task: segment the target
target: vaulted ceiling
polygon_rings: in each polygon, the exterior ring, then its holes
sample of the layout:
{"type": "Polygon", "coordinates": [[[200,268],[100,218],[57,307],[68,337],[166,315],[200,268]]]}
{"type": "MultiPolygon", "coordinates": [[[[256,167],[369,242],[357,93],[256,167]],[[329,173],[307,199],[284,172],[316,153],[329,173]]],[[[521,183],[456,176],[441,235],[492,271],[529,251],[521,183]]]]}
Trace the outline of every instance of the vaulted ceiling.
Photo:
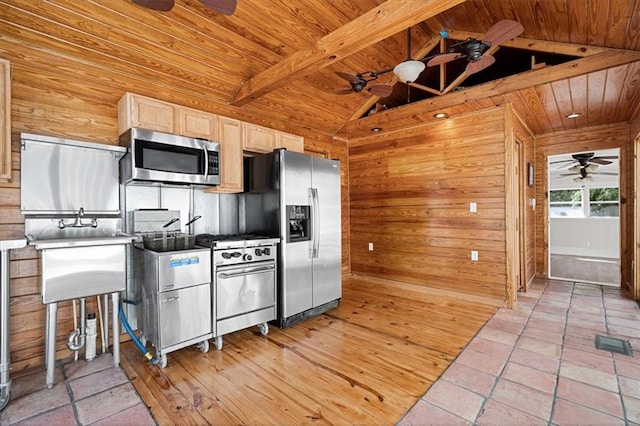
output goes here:
{"type": "MultiPolygon", "coordinates": [[[[43,69],[51,68],[51,80],[59,73],[73,73],[74,63],[91,64],[96,74],[114,81],[114,88],[126,85],[127,90],[171,101],[173,92],[189,96],[194,107],[297,133],[312,132],[352,139],[368,134],[372,127],[396,128],[431,119],[434,112],[461,113],[512,102],[536,134],[628,120],[640,103],[640,0],[334,0],[240,0],[232,16],[221,15],[196,0],[178,0],[170,12],[158,12],[137,5],[128,0],[55,1],[3,0],[0,4],[0,56],[20,56],[13,67],[42,60],[30,49],[55,52],[56,63],[41,63],[43,69]],[[442,95],[448,83],[431,78],[428,89],[396,87],[395,93],[430,93],[428,98],[411,103],[366,116],[371,109],[386,102],[365,91],[339,96],[332,92],[349,84],[335,72],[355,73],[392,67],[407,58],[406,28],[412,27],[412,56],[420,58],[440,46],[443,30],[450,40],[481,39],[487,30],[503,18],[518,21],[525,27],[522,35],[502,45],[495,54],[496,63],[484,71],[484,80],[468,86],[464,83],[442,95]],[[510,76],[500,72],[515,57],[509,48],[531,58],[532,68],[510,76]],[[571,58],[559,65],[539,64],[541,58],[564,54],[571,58]],[[565,118],[570,111],[582,113],[578,119],[565,118]]],[[[396,83],[392,72],[380,76],[379,82],[396,83]]],[[[445,71],[440,66],[426,69],[432,75],[445,71]]]]}

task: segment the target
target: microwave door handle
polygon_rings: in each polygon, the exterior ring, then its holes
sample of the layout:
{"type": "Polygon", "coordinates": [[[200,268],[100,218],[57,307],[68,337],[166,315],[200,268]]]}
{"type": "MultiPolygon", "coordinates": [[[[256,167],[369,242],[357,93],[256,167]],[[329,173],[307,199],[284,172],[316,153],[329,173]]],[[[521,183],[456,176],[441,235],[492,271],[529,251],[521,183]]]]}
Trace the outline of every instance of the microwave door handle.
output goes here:
{"type": "Polygon", "coordinates": [[[204,175],[205,181],[208,177],[209,167],[208,168],[209,163],[208,158],[208,152],[207,148],[205,144],[203,144],[204,158],[204,175]]]}

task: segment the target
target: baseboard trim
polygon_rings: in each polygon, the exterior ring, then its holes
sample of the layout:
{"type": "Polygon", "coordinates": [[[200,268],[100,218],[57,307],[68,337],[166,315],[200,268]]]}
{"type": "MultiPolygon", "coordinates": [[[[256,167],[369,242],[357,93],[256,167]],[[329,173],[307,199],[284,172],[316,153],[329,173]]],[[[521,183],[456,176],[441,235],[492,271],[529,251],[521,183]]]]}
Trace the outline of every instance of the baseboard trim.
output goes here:
{"type": "Polygon", "coordinates": [[[346,278],[367,280],[373,282],[419,292],[429,294],[444,296],[457,300],[462,300],[472,302],[480,303],[492,306],[501,307],[507,307],[506,300],[502,301],[496,299],[463,293],[453,292],[455,291],[441,289],[424,285],[420,285],[416,284],[384,279],[363,275],[350,274],[350,275],[344,277],[346,278]]]}

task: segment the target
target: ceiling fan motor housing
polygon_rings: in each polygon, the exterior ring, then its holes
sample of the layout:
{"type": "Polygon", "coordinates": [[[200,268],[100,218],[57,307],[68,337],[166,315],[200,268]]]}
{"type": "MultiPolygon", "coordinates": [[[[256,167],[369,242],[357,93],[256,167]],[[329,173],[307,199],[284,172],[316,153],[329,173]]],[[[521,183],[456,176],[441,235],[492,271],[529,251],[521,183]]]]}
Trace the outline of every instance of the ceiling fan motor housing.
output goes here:
{"type": "Polygon", "coordinates": [[[468,60],[472,61],[476,61],[481,58],[483,53],[487,46],[483,43],[474,39],[470,39],[469,41],[464,44],[463,49],[468,60]]]}

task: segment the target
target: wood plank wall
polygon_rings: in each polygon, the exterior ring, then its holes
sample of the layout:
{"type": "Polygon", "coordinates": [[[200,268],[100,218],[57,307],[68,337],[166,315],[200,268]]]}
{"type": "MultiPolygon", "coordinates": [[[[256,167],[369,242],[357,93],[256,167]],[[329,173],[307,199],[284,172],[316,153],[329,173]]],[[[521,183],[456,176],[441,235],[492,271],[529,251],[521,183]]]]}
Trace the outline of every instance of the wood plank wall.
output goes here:
{"type": "MultiPolygon", "coordinates": [[[[204,110],[211,113],[220,113],[215,102],[195,104],[185,95],[157,83],[152,68],[141,78],[147,83],[133,87],[128,79],[120,79],[89,59],[80,59],[58,53],[53,48],[24,43],[18,44],[5,38],[0,53],[13,65],[12,88],[12,181],[0,184],[0,239],[24,238],[24,218],[20,212],[20,164],[19,133],[24,132],[109,144],[117,144],[117,100],[127,91],[156,94],[163,100],[204,110]]],[[[10,353],[13,372],[44,364],[45,305],[41,304],[39,255],[32,247],[11,252],[10,273],[10,353]]],[[[314,154],[342,161],[343,239],[343,274],[349,274],[348,169],[346,141],[333,141],[330,136],[314,134],[304,129],[282,129],[305,137],[305,149],[314,154]]],[[[57,360],[71,355],[65,344],[69,332],[73,329],[71,302],[60,304],[57,343],[57,360]]],[[[235,116],[230,106],[221,106],[225,116],[246,120],[239,107],[235,116]]],[[[269,127],[268,121],[257,123],[269,127]]],[[[92,303],[89,309],[96,309],[92,303]]]]}
{"type": "MultiPolygon", "coordinates": [[[[548,230],[546,224],[548,220],[547,196],[548,192],[547,175],[547,157],[553,155],[613,148],[620,148],[620,198],[628,201],[633,187],[630,175],[633,170],[633,166],[629,159],[630,140],[629,135],[629,126],[626,122],[617,124],[598,126],[576,130],[559,132],[536,136],[536,181],[543,183],[536,186],[536,197],[538,204],[536,219],[536,269],[538,277],[546,278],[548,274],[548,230]]],[[[633,221],[630,208],[631,202],[621,203],[620,215],[621,227],[621,270],[623,283],[630,282],[630,254],[627,235],[633,232],[633,221]]]]}
{"type": "Polygon", "coordinates": [[[477,113],[447,119],[397,132],[349,141],[351,240],[351,273],[418,285],[503,302],[506,296],[505,207],[505,108],[495,108],[477,113]],[[470,250],[479,250],[479,262],[470,261],[470,250]],[[469,213],[470,202],[477,202],[477,213],[469,213]],[[368,243],[373,243],[373,251],[368,250],[368,243]]]}
{"type": "Polygon", "coordinates": [[[629,199],[629,217],[633,219],[633,225],[630,224],[627,234],[627,243],[630,250],[630,278],[632,282],[633,289],[632,293],[635,300],[640,300],[640,106],[639,104],[629,123],[629,143],[634,147],[629,149],[629,168],[632,172],[629,175],[629,188],[635,189],[629,192],[634,194],[635,199],[629,199]]]}
{"type": "MultiPolygon", "coordinates": [[[[540,185],[540,181],[534,179],[534,186],[529,186],[526,183],[521,187],[525,188],[523,195],[522,209],[521,214],[525,214],[523,222],[524,226],[522,244],[524,247],[524,253],[522,257],[523,284],[521,290],[526,290],[527,286],[535,276],[536,271],[535,256],[535,243],[536,213],[540,211],[538,206],[534,209],[530,201],[536,197],[535,186],[540,185]]],[[[520,178],[526,182],[528,181],[528,164],[535,162],[535,137],[516,110],[511,110],[513,117],[512,121],[513,131],[513,137],[515,141],[519,141],[522,145],[523,149],[522,157],[519,166],[522,171],[520,178]]]]}

